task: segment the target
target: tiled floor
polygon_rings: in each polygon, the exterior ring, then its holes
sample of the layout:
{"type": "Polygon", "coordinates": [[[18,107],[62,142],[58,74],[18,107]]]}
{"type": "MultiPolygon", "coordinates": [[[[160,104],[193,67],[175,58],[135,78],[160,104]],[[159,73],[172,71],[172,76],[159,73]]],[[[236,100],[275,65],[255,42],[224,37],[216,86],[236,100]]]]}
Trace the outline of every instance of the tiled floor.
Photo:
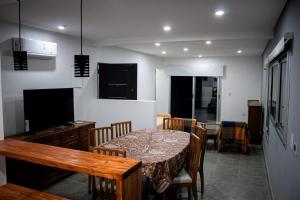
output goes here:
{"type": "MultiPolygon", "coordinates": [[[[206,151],[204,167],[205,181],[205,189],[204,194],[200,195],[200,187],[199,176],[197,185],[200,199],[209,200],[267,200],[271,199],[270,196],[268,182],[265,167],[264,159],[262,150],[258,148],[251,148],[251,151],[249,155],[244,155],[233,151],[229,151],[220,153],[211,149],[206,151]]],[[[67,197],[76,200],[88,200],[92,198],[87,192],[87,175],[83,174],[76,174],[50,187],[45,191],[55,194],[67,197]]],[[[187,199],[187,189],[182,190],[177,192],[177,199],[187,199]]],[[[147,199],[155,199],[155,194],[147,194],[147,199]]],[[[173,197],[169,199],[175,199],[173,197]]]]}

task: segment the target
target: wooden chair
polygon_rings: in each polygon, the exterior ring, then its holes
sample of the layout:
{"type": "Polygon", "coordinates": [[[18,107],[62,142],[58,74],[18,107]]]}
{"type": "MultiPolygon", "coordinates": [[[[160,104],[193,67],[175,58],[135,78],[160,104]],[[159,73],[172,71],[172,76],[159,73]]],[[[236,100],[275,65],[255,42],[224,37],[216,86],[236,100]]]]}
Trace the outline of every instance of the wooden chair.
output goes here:
{"type": "MultiPolygon", "coordinates": [[[[113,139],[113,134],[111,130],[111,127],[102,127],[100,128],[95,128],[89,129],[88,140],[88,144],[90,152],[94,147],[95,147],[100,145],[113,139]]],[[[91,177],[89,174],[88,179],[88,192],[90,195],[91,191],[91,177]]]]}
{"type": "Polygon", "coordinates": [[[216,151],[218,148],[218,144],[217,140],[219,133],[220,135],[221,128],[221,124],[219,123],[203,123],[203,127],[207,130],[206,134],[207,138],[207,140],[212,139],[214,142],[214,147],[216,151]]]}
{"type": "Polygon", "coordinates": [[[195,127],[197,124],[197,120],[194,118],[185,118],[184,121],[184,131],[192,133],[194,133],[195,129],[195,127]]]}
{"type": "Polygon", "coordinates": [[[199,171],[201,183],[201,193],[205,192],[204,191],[204,167],[203,169],[204,161],[205,151],[206,147],[207,135],[207,129],[204,128],[200,126],[195,126],[195,135],[197,135],[200,139],[202,150],[201,148],[200,162],[198,171],[199,171]]]}
{"type": "Polygon", "coordinates": [[[121,122],[113,123],[111,125],[112,132],[115,133],[115,136],[118,137],[125,135],[131,132],[132,130],[132,125],[131,121],[125,121],[121,122]]]}
{"type": "Polygon", "coordinates": [[[113,139],[113,136],[111,127],[101,127],[99,128],[95,128],[89,129],[88,142],[89,147],[93,147],[98,146],[109,141],[113,139]]]}
{"type": "Polygon", "coordinates": [[[166,113],[157,113],[156,118],[156,127],[159,129],[163,129],[163,119],[166,118],[171,118],[171,115],[166,113]]]}
{"type": "Polygon", "coordinates": [[[184,119],[182,118],[164,118],[163,121],[163,129],[170,130],[177,130],[184,131],[184,119]]]}
{"type": "MultiPolygon", "coordinates": [[[[116,199],[116,181],[112,179],[109,179],[100,177],[92,176],[92,198],[95,199],[99,196],[102,198],[100,199],[116,199]]],[[[121,150],[117,149],[113,149],[104,147],[94,147],[91,151],[91,152],[100,154],[104,155],[117,156],[126,158],[126,151],[121,150]]]]}
{"type": "Polygon", "coordinates": [[[173,179],[173,182],[172,187],[177,187],[175,188],[182,187],[188,187],[189,200],[190,198],[190,194],[191,189],[192,189],[194,200],[198,200],[197,189],[197,173],[199,168],[200,156],[202,149],[200,139],[195,134],[191,133],[190,137],[190,141],[189,150],[187,158],[186,169],[183,168],[179,173],[178,176],[173,179]]]}

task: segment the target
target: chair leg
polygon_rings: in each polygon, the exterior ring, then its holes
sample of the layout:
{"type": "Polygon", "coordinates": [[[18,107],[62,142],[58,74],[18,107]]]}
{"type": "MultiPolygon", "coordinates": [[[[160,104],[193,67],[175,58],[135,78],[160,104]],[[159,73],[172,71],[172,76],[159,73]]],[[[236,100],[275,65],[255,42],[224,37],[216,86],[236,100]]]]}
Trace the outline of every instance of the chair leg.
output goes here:
{"type": "Polygon", "coordinates": [[[201,182],[201,193],[205,192],[204,191],[204,176],[203,167],[199,169],[200,178],[201,182]]]}
{"type": "Polygon", "coordinates": [[[96,187],[96,183],[95,176],[90,176],[91,182],[91,188],[92,196],[92,200],[96,200],[97,197],[96,192],[97,194],[96,187]]]}
{"type": "Polygon", "coordinates": [[[190,200],[191,198],[191,188],[188,188],[188,199],[190,200]]]}
{"type": "Polygon", "coordinates": [[[92,191],[91,186],[92,184],[91,179],[91,175],[88,175],[88,194],[91,194],[92,191]]]}
{"type": "Polygon", "coordinates": [[[194,200],[198,200],[197,192],[197,188],[195,184],[192,188],[193,196],[194,200]]]}
{"type": "Polygon", "coordinates": [[[218,148],[217,142],[217,138],[214,139],[214,145],[216,151],[218,148]]]}

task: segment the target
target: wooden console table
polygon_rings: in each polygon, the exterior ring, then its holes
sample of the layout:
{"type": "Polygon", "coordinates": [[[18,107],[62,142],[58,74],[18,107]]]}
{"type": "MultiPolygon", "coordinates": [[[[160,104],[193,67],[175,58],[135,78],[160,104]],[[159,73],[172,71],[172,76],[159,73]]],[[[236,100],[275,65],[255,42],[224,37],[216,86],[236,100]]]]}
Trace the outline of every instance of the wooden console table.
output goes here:
{"type": "MultiPolygon", "coordinates": [[[[25,133],[7,137],[7,139],[14,139],[50,145],[79,150],[88,151],[88,129],[95,127],[95,122],[88,122],[82,121],[79,123],[74,123],[73,125],[61,127],[56,129],[51,129],[40,131],[33,133],[25,133]]],[[[8,182],[23,186],[40,190],[45,188],[52,184],[75,172],[73,172],[46,166],[35,164],[29,162],[8,158],[6,159],[7,171],[7,178],[8,182]]]]}
{"type": "Polygon", "coordinates": [[[51,167],[53,167],[71,171],[85,173],[106,178],[115,179],[117,183],[117,200],[141,200],[141,173],[140,171],[141,161],[130,159],[105,155],[101,155],[87,152],[64,148],[42,144],[34,143],[11,139],[7,139],[0,141],[0,155],[15,159],[26,161],[51,167]]]}

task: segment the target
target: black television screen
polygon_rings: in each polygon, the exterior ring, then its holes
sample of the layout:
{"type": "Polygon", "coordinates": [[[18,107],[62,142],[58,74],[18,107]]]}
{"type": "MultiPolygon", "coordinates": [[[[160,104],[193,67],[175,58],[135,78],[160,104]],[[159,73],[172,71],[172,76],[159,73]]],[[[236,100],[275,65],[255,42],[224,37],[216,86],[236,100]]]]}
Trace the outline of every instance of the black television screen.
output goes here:
{"type": "Polygon", "coordinates": [[[68,122],[74,121],[74,113],[73,88],[64,88],[60,89],[47,89],[23,90],[24,109],[25,125],[26,132],[30,131],[30,132],[42,130],[52,128],[66,124],[68,122]]]}

